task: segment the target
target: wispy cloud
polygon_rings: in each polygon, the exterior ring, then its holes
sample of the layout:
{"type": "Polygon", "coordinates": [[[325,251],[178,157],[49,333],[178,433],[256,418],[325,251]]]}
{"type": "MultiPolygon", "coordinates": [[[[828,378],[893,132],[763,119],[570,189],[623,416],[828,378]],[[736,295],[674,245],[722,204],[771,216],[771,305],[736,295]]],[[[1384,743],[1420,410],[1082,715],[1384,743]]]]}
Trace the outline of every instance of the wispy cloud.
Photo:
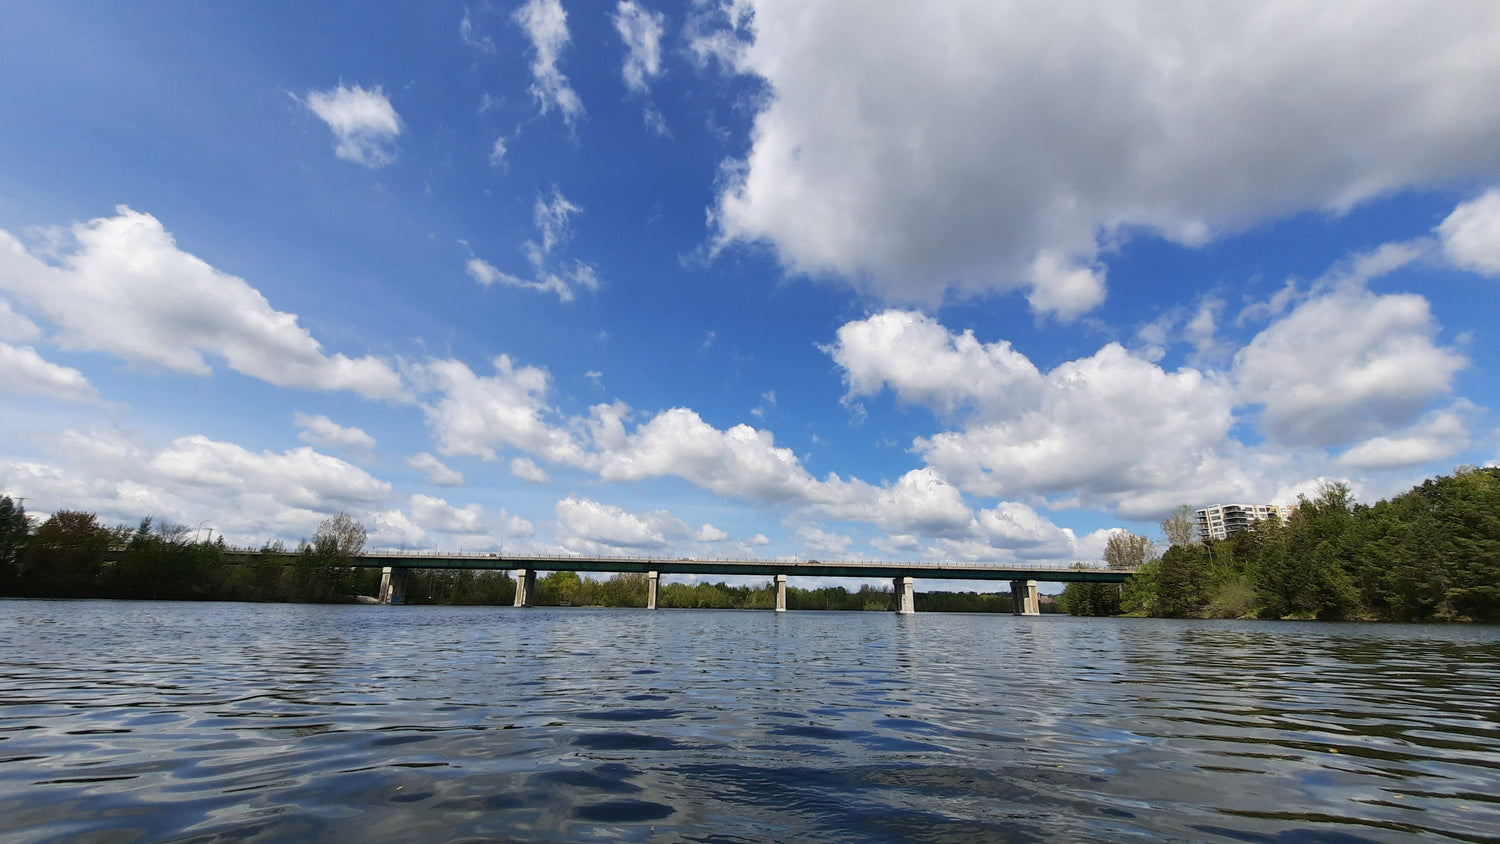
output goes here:
{"type": "Polygon", "coordinates": [[[529,0],[514,14],[513,19],[525,32],[532,44],[534,53],[531,69],[534,81],[529,90],[537,101],[543,114],[555,107],[571,128],[584,113],[583,104],[567,78],[559,69],[560,54],[570,41],[566,20],[567,16],[559,0],[529,0]]]}
{"type": "Polygon", "coordinates": [[[402,121],[381,88],[366,89],[358,85],[352,87],[341,86],[325,91],[309,91],[305,99],[299,100],[330,127],[336,138],[335,152],[338,157],[374,169],[388,165],[396,159],[394,140],[402,132],[402,121]]]}
{"type": "Polygon", "coordinates": [[[550,198],[538,194],[533,211],[533,218],[538,234],[537,239],[529,240],[522,246],[533,272],[533,278],[527,279],[501,270],[489,262],[472,256],[465,266],[468,273],[476,282],[487,287],[495,284],[555,294],[564,302],[572,302],[580,290],[598,290],[599,280],[593,266],[577,260],[558,262],[555,254],[571,235],[570,220],[582,210],[554,187],[550,198]]]}

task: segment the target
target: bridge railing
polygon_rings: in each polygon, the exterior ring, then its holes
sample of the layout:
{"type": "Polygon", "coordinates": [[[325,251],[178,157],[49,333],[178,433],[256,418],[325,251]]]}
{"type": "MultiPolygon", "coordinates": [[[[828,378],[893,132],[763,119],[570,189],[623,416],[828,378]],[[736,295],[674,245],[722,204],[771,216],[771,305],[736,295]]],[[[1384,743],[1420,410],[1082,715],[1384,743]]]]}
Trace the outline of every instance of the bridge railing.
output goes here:
{"type": "Polygon", "coordinates": [[[770,558],[748,557],[673,557],[662,555],[618,555],[510,554],[495,552],[472,553],[401,549],[367,550],[361,557],[399,557],[415,559],[482,559],[565,562],[586,560],[604,562],[615,560],[634,563],[662,562],[719,563],[754,565],[778,564],[839,567],[849,568],[906,566],[940,568],[1007,568],[1062,571],[1106,571],[1110,568],[1102,562],[1074,562],[1070,563],[1034,562],[1009,564],[994,562],[955,560],[886,561],[863,559],[807,559],[783,556],[770,558]]]}

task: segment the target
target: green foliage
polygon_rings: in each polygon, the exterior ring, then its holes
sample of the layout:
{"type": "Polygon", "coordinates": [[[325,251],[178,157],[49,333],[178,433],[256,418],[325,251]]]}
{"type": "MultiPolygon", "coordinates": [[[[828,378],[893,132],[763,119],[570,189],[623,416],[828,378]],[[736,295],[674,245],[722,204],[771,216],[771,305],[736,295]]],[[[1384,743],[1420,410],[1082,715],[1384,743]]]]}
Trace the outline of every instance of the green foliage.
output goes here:
{"type": "Polygon", "coordinates": [[[1077,616],[1111,616],[1120,614],[1122,610],[1122,585],[1113,583],[1068,583],[1059,599],[1063,610],[1069,614],[1077,616]]]}
{"type": "MultiPolygon", "coordinates": [[[[915,610],[920,613],[929,612],[1002,613],[1011,613],[1013,608],[1012,596],[1008,593],[994,593],[919,591],[915,593],[915,610]]],[[[891,601],[882,603],[876,609],[894,610],[894,595],[888,591],[880,594],[891,596],[891,601]]],[[[1052,605],[1043,603],[1042,612],[1054,612],[1057,608],[1052,605]]]]}
{"type": "MultiPolygon", "coordinates": [[[[658,594],[658,606],[664,608],[705,608],[762,609],[775,607],[775,584],[769,583],[758,586],[732,586],[721,582],[716,584],[705,583],[689,584],[677,582],[660,583],[658,594]]],[[[644,605],[644,597],[640,604],[644,605]]]]}
{"type": "Polygon", "coordinates": [[[1174,618],[1199,617],[1203,615],[1213,595],[1213,564],[1209,550],[1204,544],[1174,545],[1161,557],[1157,579],[1158,589],[1157,614],[1163,617],[1174,618]]]}
{"type": "Polygon", "coordinates": [[[118,534],[99,525],[94,514],[60,509],[40,525],[33,534],[21,558],[20,575],[22,594],[67,597],[93,597],[103,588],[100,580],[105,567],[105,553],[118,541],[118,534]]]}
{"type": "Polygon", "coordinates": [[[1216,582],[1213,596],[1204,613],[1209,618],[1242,618],[1252,616],[1256,609],[1256,592],[1254,584],[1247,577],[1230,577],[1216,582]]]}
{"type": "Polygon", "coordinates": [[[110,594],[132,598],[188,599],[208,597],[213,594],[209,573],[220,564],[220,547],[207,543],[190,543],[186,541],[187,527],[166,523],[153,525],[152,517],[144,518],[123,546],[113,554],[114,562],[106,574],[110,594]]]}
{"type": "Polygon", "coordinates": [[[1160,616],[1158,602],[1160,570],[1161,564],[1159,559],[1144,563],[1137,571],[1136,575],[1123,585],[1120,608],[1122,613],[1135,616],[1160,616]]]}
{"type": "Polygon", "coordinates": [[[221,535],[216,542],[189,541],[190,528],[145,517],[135,526],[105,527],[94,514],[60,509],[32,531],[30,521],[8,496],[0,496],[0,595],[36,597],[86,597],[274,601],[351,601],[355,595],[375,593],[379,576],[376,570],[350,568],[345,550],[357,554],[363,543],[363,528],[345,515],[325,522],[341,528],[343,532],[322,534],[316,544],[304,543],[297,554],[287,554],[280,542],[267,547],[250,562],[230,552],[221,535]]]}
{"type": "Polygon", "coordinates": [[[406,604],[473,605],[489,605],[508,606],[514,603],[516,584],[508,571],[486,571],[431,569],[409,569],[407,573],[406,604]]]}
{"type": "MultiPolygon", "coordinates": [[[[865,584],[852,594],[842,587],[833,587],[811,590],[788,586],[787,591],[788,610],[895,611],[895,596],[890,586],[865,584]]],[[[923,594],[917,592],[917,600],[923,600],[923,594]]],[[[774,607],[774,593],[771,601],[774,607]]]]}
{"type": "Polygon", "coordinates": [[[1272,519],[1215,544],[1173,546],[1158,565],[1148,564],[1124,590],[1122,611],[1139,615],[1292,618],[1500,621],[1500,469],[1461,467],[1453,476],[1430,479],[1401,496],[1368,507],[1355,503],[1347,483],[1323,483],[1311,499],[1303,498],[1287,523],[1272,519]]]}
{"type": "MultiPolygon", "coordinates": [[[[1073,616],[1113,616],[1125,611],[1125,593],[1121,584],[1109,583],[1076,583],[1068,583],[1059,599],[1060,608],[1073,616]]],[[[1103,552],[1104,563],[1112,570],[1139,570],[1154,558],[1155,547],[1149,538],[1126,531],[1115,531],[1110,534],[1103,552]]],[[[1164,531],[1170,536],[1174,528],[1171,523],[1174,519],[1191,517],[1185,516],[1186,508],[1179,508],[1163,524],[1164,531]]]]}
{"type": "Polygon", "coordinates": [[[29,538],[31,527],[31,519],[26,514],[23,506],[18,504],[9,496],[0,496],[0,594],[15,589],[21,576],[20,558],[29,538]]]}

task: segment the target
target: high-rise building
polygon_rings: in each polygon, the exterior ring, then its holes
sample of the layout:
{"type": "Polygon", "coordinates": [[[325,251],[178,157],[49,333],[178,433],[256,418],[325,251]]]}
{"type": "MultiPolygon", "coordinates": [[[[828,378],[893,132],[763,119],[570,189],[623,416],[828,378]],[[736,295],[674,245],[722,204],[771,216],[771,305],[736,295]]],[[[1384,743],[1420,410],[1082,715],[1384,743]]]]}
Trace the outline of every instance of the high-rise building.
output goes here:
{"type": "Polygon", "coordinates": [[[1293,513],[1293,507],[1274,505],[1222,504],[1195,510],[1195,517],[1199,540],[1204,542],[1225,540],[1230,536],[1248,528],[1256,521],[1269,519],[1274,513],[1284,523],[1293,513]]]}

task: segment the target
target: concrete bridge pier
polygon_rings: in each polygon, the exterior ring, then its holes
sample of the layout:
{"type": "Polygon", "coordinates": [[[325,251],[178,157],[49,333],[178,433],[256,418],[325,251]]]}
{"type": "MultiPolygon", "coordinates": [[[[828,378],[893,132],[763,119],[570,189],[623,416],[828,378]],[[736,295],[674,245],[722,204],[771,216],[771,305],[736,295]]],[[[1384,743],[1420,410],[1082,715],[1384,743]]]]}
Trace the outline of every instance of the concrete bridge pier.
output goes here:
{"type": "Polygon", "coordinates": [[[531,569],[522,569],[518,571],[516,582],[516,590],[514,607],[528,607],[532,606],[535,591],[536,571],[531,569]]]}
{"type": "Polygon", "coordinates": [[[783,574],[776,574],[774,577],[776,594],[775,607],[775,612],[785,612],[787,608],[786,588],[787,576],[783,574]]]}
{"type": "Polygon", "coordinates": [[[651,610],[657,609],[658,605],[658,594],[659,572],[653,571],[647,571],[647,582],[648,588],[646,609],[651,610]]]}
{"type": "Polygon", "coordinates": [[[1017,580],[1011,582],[1011,590],[1013,602],[1013,612],[1017,615],[1040,615],[1037,585],[1036,580],[1017,580]]]}
{"type": "Polygon", "coordinates": [[[395,568],[388,566],[382,568],[382,574],[378,594],[378,599],[381,604],[404,604],[407,579],[407,570],[403,568],[395,568]]]}
{"type": "Polygon", "coordinates": [[[901,614],[914,614],[915,610],[914,601],[914,577],[903,576],[894,578],[894,588],[896,596],[896,613],[901,614]]]}

